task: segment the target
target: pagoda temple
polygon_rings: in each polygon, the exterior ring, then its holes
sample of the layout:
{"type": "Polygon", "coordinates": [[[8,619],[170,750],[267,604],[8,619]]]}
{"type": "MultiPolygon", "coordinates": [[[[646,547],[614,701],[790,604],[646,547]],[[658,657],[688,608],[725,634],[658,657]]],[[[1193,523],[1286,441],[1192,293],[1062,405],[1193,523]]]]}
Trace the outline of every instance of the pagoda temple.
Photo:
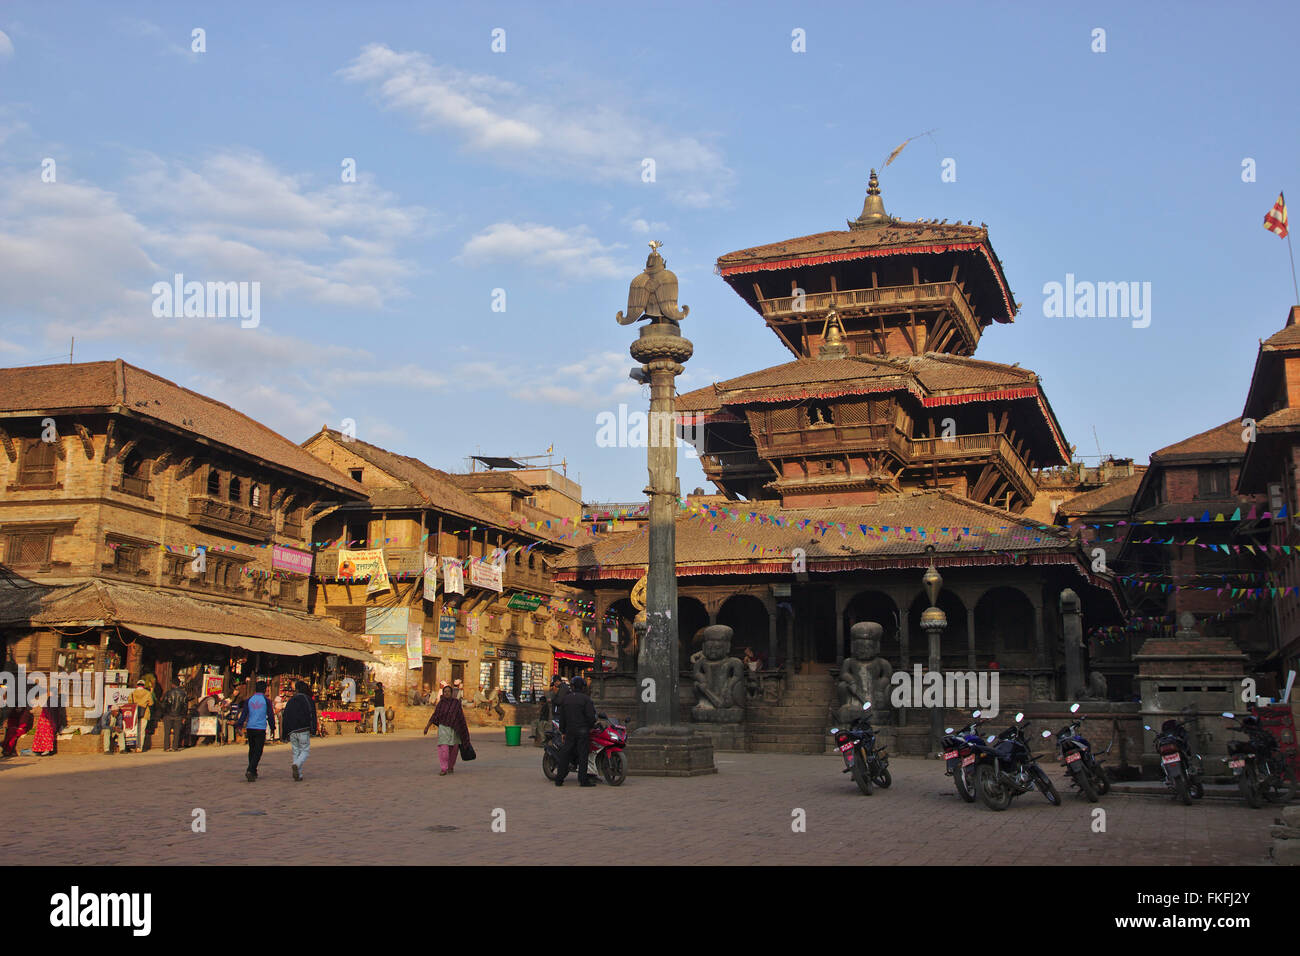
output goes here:
{"type": "Polygon", "coordinates": [[[1016,308],[985,226],[899,221],[886,214],[874,170],[862,214],[843,231],[826,232],[725,254],[717,260],[720,274],[795,356],[795,360],[687,393],[678,400],[685,423],[693,427],[706,475],[730,498],[778,499],[785,508],[870,504],[892,496],[934,489],[1019,514],[1032,503],[1037,490],[1034,469],[1069,464],[1071,454],[1035,372],[972,358],[985,327],[1013,321],[1016,308]]]}
{"type": "MultiPolygon", "coordinates": [[[[733,627],[735,654],[749,648],[780,687],[762,685],[748,718],[750,749],[820,751],[826,724],[817,714],[834,699],[833,673],[848,651],[848,630],[862,620],[883,626],[879,652],[897,672],[926,662],[924,571],[933,562],[945,582],[936,603],[948,619],[940,645],[943,668],[999,668],[1004,700],[1053,700],[1067,693],[1059,598],[1067,587],[1079,596],[1087,626],[1121,620],[1121,603],[1111,578],[1094,572],[1076,537],[1025,512],[1038,492],[1037,472],[1069,464],[1071,451],[1034,371],[972,357],[986,327],[1012,323],[1017,307],[984,225],[894,219],[887,213],[874,170],[861,214],[841,229],[723,254],[717,271],[793,355],[790,361],[685,393],[678,398],[679,432],[696,446],[706,475],[720,493],[683,499],[676,530],[681,664],[686,669],[700,628],[716,623],[733,627]],[[791,692],[802,696],[800,718],[781,710],[791,692]]],[[[558,560],[556,579],[586,589],[618,647],[620,671],[634,672],[637,648],[631,592],[650,560],[644,528],[603,534],[558,560]]]]}

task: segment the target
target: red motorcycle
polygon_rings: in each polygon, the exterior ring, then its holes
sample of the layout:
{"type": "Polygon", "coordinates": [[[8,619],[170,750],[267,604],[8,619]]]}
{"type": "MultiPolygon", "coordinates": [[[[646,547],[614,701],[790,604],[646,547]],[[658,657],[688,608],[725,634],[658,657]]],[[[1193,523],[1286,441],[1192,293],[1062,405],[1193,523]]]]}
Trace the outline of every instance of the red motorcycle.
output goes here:
{"type": "MultiPolygon", "coordinates": [[[[598,715],[598,722],[590,734],[590,747],[588,755],[588,774],[601,776],[610,786],[620,786],[626,778],[627,766],[624,751],[628,732],[626,726],[602,713],[598,715]]],[[[548,780],[554,781],[557,775],[558,757],[562,742],[558,721],[552,720],[552,728],[546,732],[542,762],[543,771],[548,780]]],[[[576,772],[576,757],[571,760],[569,772],[576,772]]]]}

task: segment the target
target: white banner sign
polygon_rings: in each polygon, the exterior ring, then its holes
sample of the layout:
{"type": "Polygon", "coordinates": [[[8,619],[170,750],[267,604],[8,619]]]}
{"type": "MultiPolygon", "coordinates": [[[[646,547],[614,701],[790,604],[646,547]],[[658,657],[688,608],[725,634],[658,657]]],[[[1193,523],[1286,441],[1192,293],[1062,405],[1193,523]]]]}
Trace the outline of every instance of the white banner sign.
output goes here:
{"type": "Polygon", "coordinates": [[[436,575],[437,557],[425,553],[423,557],[424,565],[423,600],[434,601],[436,596],[437,573],[436,575]]]}
{"type": "Polygon", "coordinates": [[[470,568],[469,580],[471,585],[491,590],[500,593],[503,589],[503,578],[502,569],[499,565],[482,560],[472,560],[470,568]]]}
{"type": "Polygon", "coordinates": [[[444,593],[463,594],[465,593],[463,570],[458,559],[451,558],[442,558],[443,571],[444,593]]]}

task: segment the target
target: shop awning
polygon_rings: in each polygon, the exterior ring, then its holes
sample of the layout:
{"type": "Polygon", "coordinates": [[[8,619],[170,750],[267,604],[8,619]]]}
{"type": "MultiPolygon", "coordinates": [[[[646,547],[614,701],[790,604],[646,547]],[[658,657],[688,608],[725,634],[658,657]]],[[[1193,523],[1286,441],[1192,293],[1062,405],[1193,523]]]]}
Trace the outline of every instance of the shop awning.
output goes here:
{"type": "Polygon", "coordinates": [[[558,660],[568,660],[589,663],[594,663],[594,656],[578,654],[570,652],[555,650],[554,657],[558,660]]]}
{"type": "Polygon", "coordinates": [[[216,634],[178,628],[139,624],[128,624],[123,625],[145,636],[158,640],[175,640],[207,643],[240,648],[251,651],[287,656],[305,656],[324,652],[312,645],[237,635],[216,634]]]}
{"type": "Polygon", "coordinates": [[[293,642],[239,635],[216,634],[191,630],[153,625],[132,624],[125,626],[145,636],[158,640],[177,640],[209,643],[239,648],[250,651],[297,657],[319,654],[333,654],[350,659],[366,661],[378,660],[373,655],[358,650],[299,642],[293,642]]]}

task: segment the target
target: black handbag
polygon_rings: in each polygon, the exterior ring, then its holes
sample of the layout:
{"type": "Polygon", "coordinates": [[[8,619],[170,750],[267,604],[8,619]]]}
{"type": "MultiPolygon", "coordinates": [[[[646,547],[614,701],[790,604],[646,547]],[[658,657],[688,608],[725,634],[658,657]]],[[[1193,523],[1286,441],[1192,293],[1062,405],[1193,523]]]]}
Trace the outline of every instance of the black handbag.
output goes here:
{"type": "Polygon", "coordinates": [[[472,745],[467,742],[464,742],[459,745],[459,752],[460,758],[464,761],[472,761],[476,759],[476,753],[472,745]]]}

